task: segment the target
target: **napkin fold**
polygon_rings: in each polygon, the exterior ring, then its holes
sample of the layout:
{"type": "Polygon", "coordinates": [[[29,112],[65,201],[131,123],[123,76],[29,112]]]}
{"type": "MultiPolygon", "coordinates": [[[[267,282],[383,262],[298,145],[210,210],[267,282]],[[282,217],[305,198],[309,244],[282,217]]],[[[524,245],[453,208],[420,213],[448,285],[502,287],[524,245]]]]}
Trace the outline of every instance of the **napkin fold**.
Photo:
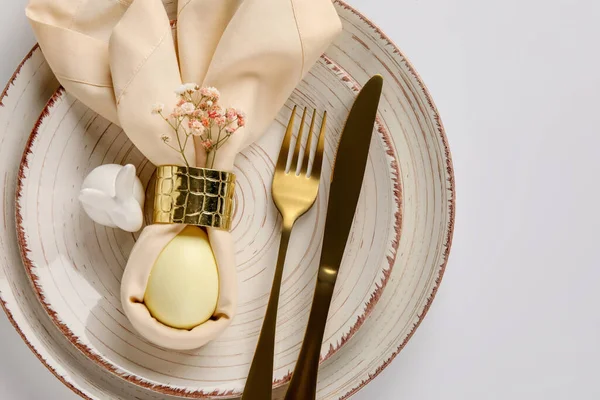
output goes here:
{"type": "MultiPolygon", "coordinates": [[[[174,91],[183,83],[193,82],[205,87],[214,85],[221,93],[221,104],[243,110],[247,116],[247,125],[235,133],[218,152],[213,168],[232,171],[236,154],[261,136],[294,89],[341,30],[341,24],[331,0],[179,0],[175,39],[172,26],[161,0],[31,0],[26,11],[46,59],[64,88],[96,112],[122,128],[137,148],[155,165],[182,164],[181,156],[166,146],[160,138],[169,130],[163,119],[150,114],[154,103],[162,103],[170,110],[177,101],[174,91]]],[[[233,241],[229,232],[208,229],[209,237],[218,265],[220,280],[220,297],[213,319],[189,331],[167,327],[153,318],[143,303],[143,299],[149,275],[160,251],[185,228],[181,225],[151,225],[144,229],[130,256],[122,281],[122,302],[126,315],[140,334],[160,346],[180,350],[197,348],[218,336],[231,323],[238,300],[233,241]]],[[[206,154],[198,142],[186,149],[186,156],[192,166],[204,167],[206,154]]]]}

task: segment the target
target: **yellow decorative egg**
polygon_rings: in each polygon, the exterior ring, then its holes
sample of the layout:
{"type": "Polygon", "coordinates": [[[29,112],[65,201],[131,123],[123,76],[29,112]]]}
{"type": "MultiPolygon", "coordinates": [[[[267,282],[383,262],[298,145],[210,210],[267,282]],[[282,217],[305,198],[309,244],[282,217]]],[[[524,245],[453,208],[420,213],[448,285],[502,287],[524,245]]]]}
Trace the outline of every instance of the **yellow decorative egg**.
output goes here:
{"type": "Polygon", "coordinates": [[[219,277],[216,261],[206,233],[198,227],[188,226],[165,247],[156,261],[149,277],[144,298],[145,304],[152,316],[165,325],[179,329],[191,329],[209,320],[215,311],[219,295],[219,277]]]}

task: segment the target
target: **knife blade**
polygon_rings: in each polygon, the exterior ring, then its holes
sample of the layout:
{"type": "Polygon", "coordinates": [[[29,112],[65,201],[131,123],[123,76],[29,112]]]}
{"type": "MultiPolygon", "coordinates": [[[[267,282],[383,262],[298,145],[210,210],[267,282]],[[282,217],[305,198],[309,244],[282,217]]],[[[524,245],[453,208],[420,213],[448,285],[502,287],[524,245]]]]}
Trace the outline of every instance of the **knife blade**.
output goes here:
{"type": "Polygon", "coordinates": [[[345,125],[338,148],[333,170],[320,264],[314,297],[308,324],[300,354],[286,395],[284,400],[316,400],[316,389],[320,351],[334,288],[354,218],[362,186],[373,130],[383,86],[383,77],[377,74],[366,83],[353,104],[345,125]]]}

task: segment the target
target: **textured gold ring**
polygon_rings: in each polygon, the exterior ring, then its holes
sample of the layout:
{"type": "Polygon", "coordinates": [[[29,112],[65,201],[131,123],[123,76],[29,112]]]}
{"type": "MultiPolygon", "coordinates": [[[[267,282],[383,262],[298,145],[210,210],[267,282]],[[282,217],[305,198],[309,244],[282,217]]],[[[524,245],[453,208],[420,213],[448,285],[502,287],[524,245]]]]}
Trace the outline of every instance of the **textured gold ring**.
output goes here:
{"type": "Polygon", "coordinates": [[[165,224],[183,224],[209,227],[226,230],[231,228],[233,213],[233,202],[236,178],[233,173],[209,169],[170,165],[164,165],[157,168],[153,217],[154,223],[165,224]]]}

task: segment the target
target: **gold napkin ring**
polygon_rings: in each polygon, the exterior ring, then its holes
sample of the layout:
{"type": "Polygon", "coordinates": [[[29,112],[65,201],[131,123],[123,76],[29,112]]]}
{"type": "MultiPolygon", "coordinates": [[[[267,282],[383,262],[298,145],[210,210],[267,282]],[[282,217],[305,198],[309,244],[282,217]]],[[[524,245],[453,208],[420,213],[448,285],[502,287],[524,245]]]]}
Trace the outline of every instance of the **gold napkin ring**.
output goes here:
{"type": "Polygon", "coordinates": [[[209,169],[170,165],[164,165],[157,168],[153,217],[154,223],[165,224],[183,224],[209,227],[226,230],[231,228],[233,213],[233,202],[236,178],[234,173],[209,169]]]}

